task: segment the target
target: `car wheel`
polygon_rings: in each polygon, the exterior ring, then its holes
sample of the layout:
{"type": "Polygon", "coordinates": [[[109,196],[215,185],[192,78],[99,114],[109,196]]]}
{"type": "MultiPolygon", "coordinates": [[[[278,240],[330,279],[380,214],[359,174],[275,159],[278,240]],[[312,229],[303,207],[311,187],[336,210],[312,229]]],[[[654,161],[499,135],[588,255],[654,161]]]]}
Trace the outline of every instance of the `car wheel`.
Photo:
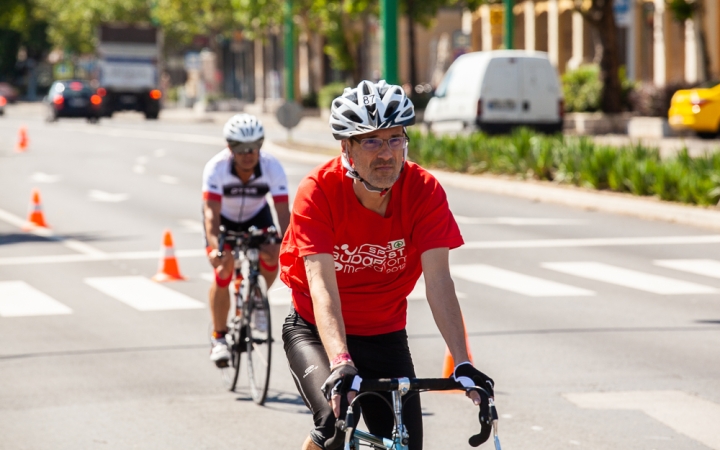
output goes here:
{"type": "Polygon", "coordinates": [[[160,112],[145,112],[145,116],[147,120],[154,120],[158,119],[159,113],[160,112]]]}
{"type": "Polygon", "coordinates": [[[701,139],[713,139],[717,137],[719,133],[715,132],[697,132],[697,136],[701,139]]]}
{"type": "Polygon", "coordinates": [[[87,122],[91,124],[96,124],[99,122],[99,118],[95,116],[92,116],[87,118],[87,122]]]}

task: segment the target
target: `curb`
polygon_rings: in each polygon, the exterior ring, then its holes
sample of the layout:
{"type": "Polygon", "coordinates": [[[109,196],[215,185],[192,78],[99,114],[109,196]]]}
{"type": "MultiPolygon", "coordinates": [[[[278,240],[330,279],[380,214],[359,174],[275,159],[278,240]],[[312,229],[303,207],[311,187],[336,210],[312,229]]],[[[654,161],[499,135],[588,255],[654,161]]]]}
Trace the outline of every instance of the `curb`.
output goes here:
{"type": "MultiPolygon", "coordinates": [[[[533,181],[517,181],[490,175],[469,175],[433,169],[429,170],[443,185],[461,189],[524,198],[530,200],[634,217],[643,219],[662,221],[716,230],[720,230],[720,209],[713,209],[667,202],[653,198],[639,197],[627,194],[603,191],[595,191],[573,186],[561,186],[549,182],[533,181]]],[[[264,148],[277,156],[311,164],[321,164],[332,158],[331,156],[305,152],[286,148],[271,142],[266,142],[264,148]]]]}

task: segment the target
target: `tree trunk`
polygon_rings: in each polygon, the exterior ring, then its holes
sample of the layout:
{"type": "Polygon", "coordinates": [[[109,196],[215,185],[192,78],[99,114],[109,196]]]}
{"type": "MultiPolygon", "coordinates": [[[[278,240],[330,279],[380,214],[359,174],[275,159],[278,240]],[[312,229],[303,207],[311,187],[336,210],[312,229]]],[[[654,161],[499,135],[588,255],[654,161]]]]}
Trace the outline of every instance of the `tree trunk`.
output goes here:
{"type": "Polygon", "coordinates": [[[416,67],[416,59],[415,50],[416,48],[415,31],[414,9],[413,0],[407,0],[408,31],[409,55],[409,82],[413,90],[418,83],[416,67]]]}
{"type": "Polygon", "coordinates": [[[595,10],[597,20],[590,22],[597,28],[602,48],[602,56],[600,63],[601,80],[603,83],[603,89],[601,103],[602,111],[606,113],[617,113],[621,112],[622,106],[622,88],[619,76],[619,55],[617,35],[617,28],[614,15],[612,0],[593,0],[593,5],[591,9],[595,10]]]}

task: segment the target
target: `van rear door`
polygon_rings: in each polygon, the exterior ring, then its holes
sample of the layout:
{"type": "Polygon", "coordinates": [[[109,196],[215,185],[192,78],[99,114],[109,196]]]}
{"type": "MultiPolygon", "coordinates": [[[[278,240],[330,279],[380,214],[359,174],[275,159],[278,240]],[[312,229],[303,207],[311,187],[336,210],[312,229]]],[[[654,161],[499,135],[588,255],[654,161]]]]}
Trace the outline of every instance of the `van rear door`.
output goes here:
{"type": "Polygon", "coordinates": [[[539,123],[556,123],[560,121],[559,108],[560,95],[558,77],[556,71],[547,59],[533,57],[529,58],[523,58],[520,65],[522,82],[520,86],[521,98],[521,122],[530,124],[539,123]]]}
{"type": "Polygon", "coordinates": [[[519,95],[520,91],[519,58],[511,57],[494,57],[489,62],[482,84],[481,98],[483,103],[481,121],[493,123],[516,123],[518,119],[518,113],[520,109],[520,100],[519,95]]]}

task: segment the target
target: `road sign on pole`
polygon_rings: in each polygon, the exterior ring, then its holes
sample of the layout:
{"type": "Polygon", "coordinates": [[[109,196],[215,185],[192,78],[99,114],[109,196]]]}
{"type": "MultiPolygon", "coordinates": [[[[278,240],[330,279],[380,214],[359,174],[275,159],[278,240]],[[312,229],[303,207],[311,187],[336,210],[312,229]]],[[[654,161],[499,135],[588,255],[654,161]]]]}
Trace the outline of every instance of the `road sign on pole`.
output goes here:
{"type": "Polygon", "coordinates": [[[381,45],[382,57],[381,62],[382,74],[385,80],[390,84],[399,84],[398,69],[398,43],[397,32],[398,10],[398,0],[380,0],[381,41],[381,45]]]}
{"type": "Polygon", "coordinates": [[[289,103],[295,100],[295,51],[294,26],[292,10],[292,0],[285,0],[284,23],[284,51],[286,99],[289,103]]]}
{"type": "Polygon", "coordinates": [[[514,0],[504,0],[505,26],[504,41],[504,45],[506,49],[513,49],[514,25],[514,19],[513,8],[514,0]]]}

